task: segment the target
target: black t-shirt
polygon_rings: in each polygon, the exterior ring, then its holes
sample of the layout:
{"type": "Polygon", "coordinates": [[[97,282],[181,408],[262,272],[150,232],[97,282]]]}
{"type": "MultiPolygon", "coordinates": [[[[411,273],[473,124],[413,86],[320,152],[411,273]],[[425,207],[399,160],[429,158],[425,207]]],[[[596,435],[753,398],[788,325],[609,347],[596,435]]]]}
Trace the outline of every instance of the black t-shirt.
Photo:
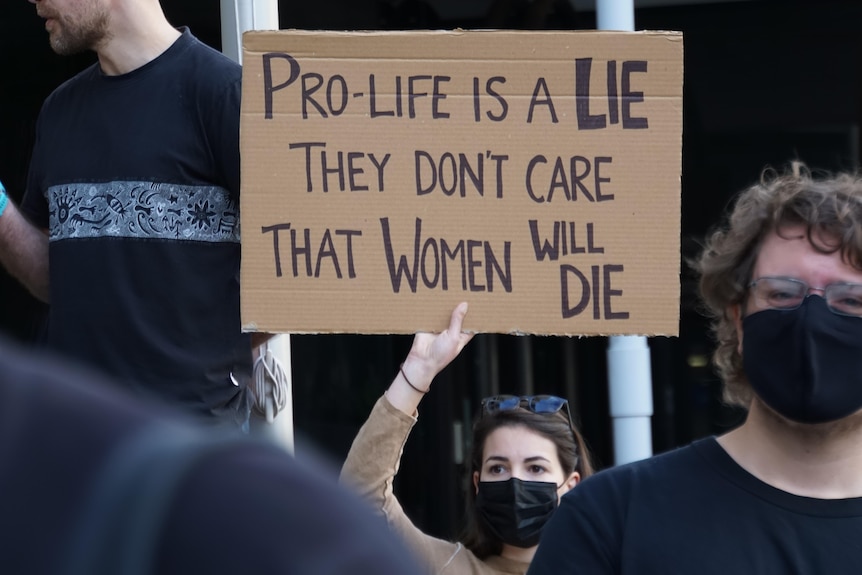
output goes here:
{"type": "MultiPolygon", "coordinates": [[[[160,575],[219,574],[418,574],[415,561],[385,525],[364,503],[336,483],[335,472],[293,459],[284,451],[262,440],[250,439],[201,460],[174,486],[174,496],[152,549],[153,572],[160,575]]],[[[163,409],[129,397],[93,375],[39,356],[31,356],[0,341],[0,539],[0,572],[13,574],[52,575],[68,571],[71,544],[80,535],[93,490],[104,479],[107,466],[145,429],[164,428],[175,434],[199,429],[163,409]]],[[[120,541],[138,536],[127,523],[118,527],[120,541]]],[[[86,543],[99,546],[98,537],[86,543]]]]}
{"type": "Polygon", "coordinates": [[[862,573],[862,499],[824,500],[792,495],[764,483],[741,468],[712,437],[672,452],[598,473],[567,493],[546,527],[528,575],[607,574],[671,575],[676,574],[800,574],[813,575],[862,573]]]}
{"type": "Polygon", "coordinates": [[[154,60],[128,74],[106,77],[96,63],[59,87],[47,99],[40,114],[23,211],[38,226],[49,232],[50,298],[47,338],[49,348],[99,369],[123,384],[133,385],[198,414],[233,417],[251,374],[250,335],[241,333],[239,282],[240,247],[239,224],[239,132],[241,67],[195,39],[187,29],[170,48],[154,60]]]}

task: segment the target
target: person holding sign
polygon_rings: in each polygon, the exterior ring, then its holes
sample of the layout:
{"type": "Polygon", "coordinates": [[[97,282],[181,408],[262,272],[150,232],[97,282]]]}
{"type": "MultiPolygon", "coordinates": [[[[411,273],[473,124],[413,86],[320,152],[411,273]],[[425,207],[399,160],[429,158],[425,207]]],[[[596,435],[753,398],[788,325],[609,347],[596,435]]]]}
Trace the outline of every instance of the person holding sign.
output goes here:
{"type": "Polygon", "coordinates": [[[47,348],[101,371],[115,381],[199,415],[202,420],[243,427],[248,425],[251,405],[247,384],[252,376],[252,337],[241,331],[239,275],[240,257],[239,208],[240,180],[239,141],[241,66],[194,38],[188,28],[177,29],[167,21],[158,0],[31,0],[44,22],[52,49],[62,56],[94,50],[97,62],[60,86],[46,100],[40,112],[26,192],[19,208],[0,190],[0,263],[39,299],[50,304],[46,338],[47,348]]]}
{"type": "Polygon", "coordinates": [[[483,400],[481,412],[474,423],[470,473],[472,489],[468,491],[468,525],[463,543],[447,542],[422,533],[405,515],[393,492],[393,481],[398,469],[403,446],[416,419],[418,405],[429,389],[433,378],[457,356],[473,336],[460,331],[468,304],[462,303],[453,311],[448,329],[439,334],[420,333],[416,335],[410,352],[387,391],[378,401],[355,439],[342,470],[342,480],[355,488],[385,515],[393,529],[434,572],[488,574],[526,572],[546,522],[558,505],[559,497],[593,472],[584,440],[572,423],[566,400],[552,396],[497,396],[483,400]]]}
{"type": "Polygon", "coordinates": [[[718,346],[713,357],[724,382],[725,401],[748,409],[745,423],[725,435],[700,440],[685,448],[599,473],[562,499],[561,506],[548,525],[528,575],[693,573],[708,574],[751,573],[862,573],[862,309],[862,176],[847,174],[816,176],[799,163],[791,171],[781,176],[767,170],[762,180],[739,195],[726,226],[710,236],[697,263],[701,294],[711,314],[718,346]]]}

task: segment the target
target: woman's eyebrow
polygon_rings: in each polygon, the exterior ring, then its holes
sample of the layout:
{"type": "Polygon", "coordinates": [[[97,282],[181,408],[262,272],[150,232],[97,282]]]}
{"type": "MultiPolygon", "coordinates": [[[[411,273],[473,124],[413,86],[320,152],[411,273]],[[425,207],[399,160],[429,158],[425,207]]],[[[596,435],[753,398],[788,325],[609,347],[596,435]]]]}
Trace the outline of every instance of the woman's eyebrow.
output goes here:
{"type": "Polygon", "coordinates": [[[509,461],[509,458],[501,455],[489,455],[485,460],[486,463],[490,461],[494,461],[507,462],[509,461]]]}
{"type": "MultiPolygon", "coordinates": [[[[485,463],[492,461],[509,462],[509,458],[501,455],[492,455],[485,458],[485,463]]],[[[551,460],[544,456],[536,455],[524,459],[524,462],[528,462],[541,461],[550,462],[551,460]]]]}
{"type": "Polygon", "coordinates": [[[528,457],[523,461],[528,462],[541,461],[550,462],[550,459],[547,458],[543,456],[538,455],[536,456],[528,457]]]}

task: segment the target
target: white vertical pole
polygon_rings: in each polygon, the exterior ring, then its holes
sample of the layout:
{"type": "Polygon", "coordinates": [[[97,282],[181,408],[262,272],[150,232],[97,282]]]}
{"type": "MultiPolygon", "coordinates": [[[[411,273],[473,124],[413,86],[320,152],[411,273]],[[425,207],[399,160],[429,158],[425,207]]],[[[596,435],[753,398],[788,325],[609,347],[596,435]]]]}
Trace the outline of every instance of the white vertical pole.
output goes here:
{"type": "Polygon", "coordinates": [[[653,410],[650,354],[645,336],[612,336],[607,350],[610,404],[610,409],[613,422],[614,446],[614,463],[618,465],[650,457],[652,452],[651,418],[653,410]]]}
{"type": "Polygon", "coordinates": [[[597,28],[601,30],[634,31],[634,0],[597,0],[597,28]]]}
{"type": "Polygon", "coordinates": [[[221,0],[220,4],[221,12],[222,52],[237,62],[242,64],[242,33],[249,30],[279,30],[278,13],[278,0],[221,0]]]}
{"type": "MultiPolygon", "coordinates": [[[[607,353],[610,405],[614,438],[614,464],[619,465],[650,457],[652,453],[652,442],[651,419],[653,411],[651,368],[649,349],[646,338],[642,336],[612,336],[607,353]]],[[[597,28],[603,30],[634,31],[634,0],[597,0],[597,28]]]]}
{"type": "Polygon", "coordinates": [[[260,352],[265,361],[267,352],[275,358],[284,375],[286,386],[284,390],[283,404],[277,413],[273,413],[276,401],[274,397],[268,396],[266,402],[267,420],[271,422],[272,427],[271,431],[275,439],[292,453],[294,449],[294,428],[292,402],[292,378],[290,338],[288,334],[276,335],[261,347],[260,352]]]}
{"type": "MultiPolygon", "coordinates": [[[[267,421],[271,423],[272,435],[283,445],[292,452],[294,447],[290,342],[290,335],[282,334],[273,337],[259,349],[261,361],[268,362],[269,374],[276,373],[287,387],[279,397],[282,403],[281,410],[276,410],[276,399],[273,394],[267,394],[265,400],[267,421]]],[[[222,50],[225,55],[242,64],[242,33],[249,30],[278,30],[278,0],[220,0],[221,14],[222,50]]],[[[275,385],[276,381],[270,381],[270,387],[275,385]]],[[[256,364],[256,372],[261,372],[256,364]]]]}

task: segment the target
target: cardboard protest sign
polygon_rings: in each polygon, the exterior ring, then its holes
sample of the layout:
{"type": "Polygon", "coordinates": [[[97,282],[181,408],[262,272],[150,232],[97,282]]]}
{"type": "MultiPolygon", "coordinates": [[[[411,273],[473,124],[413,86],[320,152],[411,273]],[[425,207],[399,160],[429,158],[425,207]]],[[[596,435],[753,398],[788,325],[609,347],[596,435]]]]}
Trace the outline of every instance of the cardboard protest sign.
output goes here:
{"type": "Polygon", "coordinates": [[[464,328],[480,332],[586,335],[607,334],[677,335],[679,314],[680,194],[683,66],[681,34],[672,32],[520,32],[506,31],[356,32],[273,31],[245,33],[241,133],[242,322],[245,330],[277,332],[409,333],[444,329],[453,306],[464,299],[471,304],[464,328]]]}

